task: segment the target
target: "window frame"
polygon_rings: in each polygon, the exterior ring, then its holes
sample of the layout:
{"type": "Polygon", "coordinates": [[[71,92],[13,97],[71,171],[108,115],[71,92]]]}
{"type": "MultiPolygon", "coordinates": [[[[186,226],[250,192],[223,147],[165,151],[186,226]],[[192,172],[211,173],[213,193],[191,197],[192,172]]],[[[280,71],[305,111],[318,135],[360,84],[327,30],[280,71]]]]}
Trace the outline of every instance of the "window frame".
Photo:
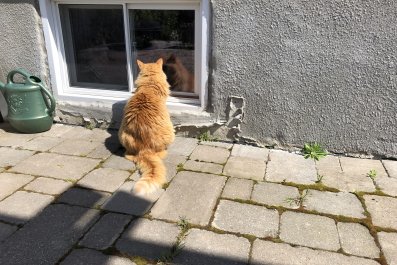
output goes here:
{"type": "MultiPolygon", "coordinates": [[[[167,106],[181,110],[197,110],[201,111],[205,109],[208,95],[208,48],[209,44],[208,39],[209,33],[209,0],[39,0],[45,43],[47,50],[51,84],[53,89],[53,93],[58,100],[70,103],[76,102],[89,103],[95,102],[114,103],[125,100],[131,97],[134,89],[131,65],[131,54],[127,51],[131,50],[129,19],[129,9],[151,9],[170,10],[174,9],[185,10],[195,10],[195,92],[199,99],[170,96],[167,102],[167,106]],[[117,91],[78,87],[73,87],[69,86],[69,80],[61,24],[59,4],[86,5],[121,5],[123,12],[124,32],[127,56],[128,91],[117,91]]],[[[177,95],[184,96],[183,92],[173,92],[177,95]]]]}

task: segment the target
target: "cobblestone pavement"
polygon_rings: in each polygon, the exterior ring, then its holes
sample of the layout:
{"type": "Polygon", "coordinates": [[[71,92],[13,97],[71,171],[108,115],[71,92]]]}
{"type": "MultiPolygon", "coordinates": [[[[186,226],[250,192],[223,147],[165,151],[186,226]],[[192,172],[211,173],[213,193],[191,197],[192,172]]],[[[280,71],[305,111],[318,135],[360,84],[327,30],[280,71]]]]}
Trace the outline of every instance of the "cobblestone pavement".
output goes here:
{"type": "Polygon", "coordinates": [[[166,159],[168,183],[160,190],[148,196],[137,196],[130,192],[135,182],[140,176],[133,163],[124,159],[115,132],[56,124],[49,132],[28,135],[11,132],[5,123],[0,126],[0,264],[60,264],[64,265],[89,264],[101,265],[130,264],[258,264],[279,265],[296,264],[397,265],[397,161],[361,159],[329,155],[318,162],[303,158],[302,154],[220,142],[200,142],[195,139],[177,137],[166,159]],[[376,178],[368,177],[369,170],[376,170],[376,178]]]}

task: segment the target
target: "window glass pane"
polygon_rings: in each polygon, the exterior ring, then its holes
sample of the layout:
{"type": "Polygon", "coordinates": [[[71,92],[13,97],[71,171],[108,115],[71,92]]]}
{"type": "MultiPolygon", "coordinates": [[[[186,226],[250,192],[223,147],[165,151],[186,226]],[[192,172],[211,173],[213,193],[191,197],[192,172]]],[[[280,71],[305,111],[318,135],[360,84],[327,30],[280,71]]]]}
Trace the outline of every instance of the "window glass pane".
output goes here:
{"type": "Polygon", "coordinates": [[[183,92],[194,93],[194,56],[195,10],[129,10],[131,35],[132,57],[132,66],[134,79],[136,79],[138,71],[136,59],[146,62],[153,62],[160,58],[164,58],[164,70],[171,86],[171,90],[175,92],[183,92]]]}
{"type": "Polygon", "coordinates": [[[70,86],[116,90],[128,90],[127,69],[122,5],[60,5],[61,21],[67,64],[69,75],[70,86]]]}

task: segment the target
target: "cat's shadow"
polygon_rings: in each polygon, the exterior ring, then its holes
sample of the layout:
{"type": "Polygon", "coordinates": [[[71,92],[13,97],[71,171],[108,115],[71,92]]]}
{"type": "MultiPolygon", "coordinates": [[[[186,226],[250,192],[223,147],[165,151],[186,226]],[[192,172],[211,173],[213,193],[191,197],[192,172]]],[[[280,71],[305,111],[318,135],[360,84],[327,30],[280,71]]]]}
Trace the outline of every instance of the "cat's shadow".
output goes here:
{"type": "Polygon", "coordinates": [[[105,139],[105,145],[106,149],[110,151],[113,155],[117,155],[118,156],[123,157],[124,155],[125,150],[120,143],[118,137],[118,130],[120,126],[123,114],[123,110],[126,103],[126,101],[125,100],[114,103],[112,106],[112,114],[110,122],[109,127],[107,131],[110,135],[109,137],[105,139]]]}

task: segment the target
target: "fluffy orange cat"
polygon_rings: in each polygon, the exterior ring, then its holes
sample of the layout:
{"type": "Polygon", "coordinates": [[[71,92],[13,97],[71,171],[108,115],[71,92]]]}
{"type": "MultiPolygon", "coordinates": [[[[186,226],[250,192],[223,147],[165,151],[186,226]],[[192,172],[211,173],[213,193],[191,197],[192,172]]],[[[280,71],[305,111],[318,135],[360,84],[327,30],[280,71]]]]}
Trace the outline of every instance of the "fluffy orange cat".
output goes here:
{"type": "Polygon", "coordinates": [[[128,101],[124,110],[124,114],[119,132],[119,140],[126,150],[125,157],[130,160],[138,163],[143,176],[137,181],[134,187],[134,192],[141,194],[146,194],[152,192],[163,185],[166,181],[166,169],[162,160],[165,156],[168,145],[173,142],[175,137],[172,123],[166,107],[166,101],[170,91],[166,76],[162,70],[163,60],[159,59],[154,63],[144,63],[138,60],[137,62],[140,72],[135,83],[137,89],[134,94],[128,101]]]}

